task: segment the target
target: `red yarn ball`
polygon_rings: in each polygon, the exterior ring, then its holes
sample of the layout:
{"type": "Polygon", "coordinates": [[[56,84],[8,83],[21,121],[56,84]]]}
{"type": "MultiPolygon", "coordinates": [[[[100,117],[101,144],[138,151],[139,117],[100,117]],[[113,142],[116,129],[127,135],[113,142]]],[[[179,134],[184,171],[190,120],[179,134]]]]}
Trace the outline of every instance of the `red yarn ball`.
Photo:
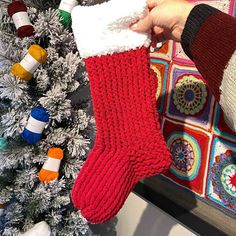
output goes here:
{"type": "MultiPolygon", "coordinates": [[[[11,18],[15,13],[22,12],[27,12],[27,8],[25,4],[21,1],[13,1],[12,3],[8,5],[8,13],[11,18]]],[[[22,38],[32,36],[34,33],[34,29],[32,25],[26,25],[17,29],[17,33],[18,37],[22,38]]]]}
{"type": "Polygon", "coordinates": [[[8,6],[8,13],[11,18],[15,13],[22,12],[27,12],[27,8],[25,4],[21,1],[15,1],[11,3],[8,6]]]}
{"type": "Polygon", "coordinates": [[[25,25],[27,26],[23,26],[18,29],[17,32],[18,37],[22,38],[26,37],[30,37],[30,36],[34,35],[34,27],[31,25],[25,25]]]}

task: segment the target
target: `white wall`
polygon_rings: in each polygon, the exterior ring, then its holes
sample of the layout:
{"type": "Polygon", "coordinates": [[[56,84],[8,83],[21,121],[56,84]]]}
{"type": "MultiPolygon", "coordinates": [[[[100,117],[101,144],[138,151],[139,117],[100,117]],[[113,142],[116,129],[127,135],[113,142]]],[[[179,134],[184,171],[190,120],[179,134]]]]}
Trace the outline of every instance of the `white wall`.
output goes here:
{"type": "Polygon", "coordinates": [[[118,220],[116,228],[117,236],[194,236],[194,234],[184,227],[176,222],[174,219],[167,215],[157,208],[146,202],[142,199],[135,195],[136,194],[131,193],[124,206],[117,216],[118,220]]]}

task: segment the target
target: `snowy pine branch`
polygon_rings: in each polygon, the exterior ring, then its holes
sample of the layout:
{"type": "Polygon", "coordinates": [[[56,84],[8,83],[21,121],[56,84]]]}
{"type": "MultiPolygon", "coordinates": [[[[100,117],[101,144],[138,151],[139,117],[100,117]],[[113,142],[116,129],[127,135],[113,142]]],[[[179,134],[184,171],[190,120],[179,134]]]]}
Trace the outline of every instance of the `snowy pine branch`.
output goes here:
{"type": "MultiPolygon", "coordinates": [[[[0,0],[0,105],[1,109],[0,126],[0,136],[8,139],[8,147],[4,150],[0,150],[0,203],[5,205],[4,213],[0,219],[0,235],[7,236],[18,236],[20,232],[26,231],[39,221],[44,220],[50,225],[52,236],[88,236],[93,235],[86,220],[82,216],[80,212],[74,208],[71,199],[71,190],[75,180],[89,152],[94,138],[95,128],[94,119],[87,114],[92,102],[88,100],[77,103],[76,107],[72,106],[70,95],[89,84],[83,61],[78,54],[72,30],[64,28],[61,23],[58,8],[60,0],[24,0],[30,20],[35,29],[35,35],[23,38],[18,37],[12,18],[7,15],[7,6],[12,0],[0,0]],[[14,76],[10,71],[10,67],[15,63],[19,63],[27,53],[29,48],[33,44],[39,44],[48,52],[48,60],[33,73],[33,78],[29,81],[24,81],[14,76]],[[39,105],[49,110],[50,121],[43,132],[41,141],[34,145],[27,144],[21,137],[21,133],[28,121],[32,108],[39,105]],[[38,175],[47,158],[47,151],[53,147],[63,148],[64,156],[61,162],[58,179],[47,183],[40,182],[38,175]]],[[[78,5],[90,5],[95,4],[95,0],[79,0],[78,5]]]]}

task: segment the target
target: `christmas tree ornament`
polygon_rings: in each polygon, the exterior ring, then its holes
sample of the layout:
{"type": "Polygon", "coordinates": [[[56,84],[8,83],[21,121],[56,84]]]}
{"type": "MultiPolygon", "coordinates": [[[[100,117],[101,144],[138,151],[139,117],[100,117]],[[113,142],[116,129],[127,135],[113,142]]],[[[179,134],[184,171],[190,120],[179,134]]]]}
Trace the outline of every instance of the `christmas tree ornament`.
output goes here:
{"type": "Polygon", "coordinates": [[[29,118],[27,124],[22,133],[21,136],[25,141],[31,144],[35,144],[39,141],[41,140],[42,134],[46,126],[49,121],[49,114],[47,110],[45,108],[41,107],[36,107],[32,109],[32,110],[29,118]]]}
{"type": "Polygon", "coordinates": [[[31,45],[29,49],[27,54],[20,63],[17,63],[12,66],[11,71],[14,75],[22,79],[23,80],[30,80],[33,76],[33,74],[39,66],[45,62],[46,62],[47,58],[47,52],[40,46],[36,44],[32,45],[31,45]]]}
{"type": "Polygon", "coordinates": [[[135,33],[130,29],[130,25],[146,15],[148,10],[146,0],[112,0],[103,4],[87,7],[76,6],[72,12],[72,27],[80,55],[84,58],[90,82],[97,130],[95,145],[78,175],[72,191],[73,206],[80,209],[83,216],[92,223],[102,223],[114,217],[123,205],[129,194],[139,180],[165,172],[169,169],[171,162],[170,154],[160,129],[160,125],[156,108],[156,97],[157,82],[150,69],[148,48],[150,44],[150,34],[146,33],[142,34],[135,33]]]}
{"type": "Polygon", "coordinates": [[[28,231],[24,233],[19,235],[20,236],[50,236],[51,234],[51,230],[49,226],[45,221],[42,221],[38,223],[33,226],[34,227],[28,230],[28,231]]]}
{"type": "Polygon", "coordinates": [[[21,1],[14,1],[8,5],[8,12],[9,16],[13,19],[15,26],[17,30],[17,35],[21,38],[32,36],[34,33],[34,28],[31,23],[28,16],[27,12],[27,8],[25,4],[21,1]]]}
{"type": "Polygon", "coordinates": [[[50,148],[48,152],[48,159],[47,159],[39,173],[39,178],[41,182],[45,182],[47,183],[54,180],[58,179],[59,175],[59,171],[60,165],[64,155],[63,150],[60,148],[50,148]]]}
{"type": "Polygon", "coordinates": [[[78,5],[78,4],[77,0],[61,0],[59,7],[59,12],[62,19],[61,22],[62,23],[65,28],[66,26],[66,28],[71,26],[71,13],[73,8],[78,5]]]}
{"type": "Polygon", "coordinates": [[[6,149],[8,145],[8,141],[3,137],[0,137],[0,151],[5,150],[6,149]]]}

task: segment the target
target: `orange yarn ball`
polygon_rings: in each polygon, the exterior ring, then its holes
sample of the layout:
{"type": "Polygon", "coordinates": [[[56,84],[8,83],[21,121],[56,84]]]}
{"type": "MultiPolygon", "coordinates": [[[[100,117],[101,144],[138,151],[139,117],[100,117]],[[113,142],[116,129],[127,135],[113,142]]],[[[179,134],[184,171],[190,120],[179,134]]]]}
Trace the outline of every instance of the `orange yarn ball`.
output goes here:
{"type": "Polygon", "coordinates": [[[64,153],[62,149],[60,148],[51,148],[50,150],[49,148],[48,155],[48,156],[54,158],[62,160],[64,155],[64,153]]]}
{"type": "Polygon", "coordinates": [[[57,165],[61,165],[57,162],[60,161],[59,162],[63,159],[64,153],[62,149],[61,148],[57,148],[53,147],[55,148],[50,148],[48,152],[48,157],[49,159],[51,158],[51,160],[48,160],[47,160],[42,168],[39,173],[39,180],[42,182],[48,183],[49,182],[55,180],[59,178],[59,174],[57,170],[57,172],[49,169],[51,169],[51,168],[55,170],[55,164],[53,161],[54,165],[50,166],[50,164],[48,167],[48,163],[54,159],[55,159],[59,160],[57,161],[56,166],[58,167],[57,165]]]}
{"type": "Polygon", "coordinates": [[[49,170],[41,169],[39,173],[39,180],[42,182],[48,183],[48,182],[58,179],[59,175],[59,173],[58,172],[54,172],[49,170]]]}

